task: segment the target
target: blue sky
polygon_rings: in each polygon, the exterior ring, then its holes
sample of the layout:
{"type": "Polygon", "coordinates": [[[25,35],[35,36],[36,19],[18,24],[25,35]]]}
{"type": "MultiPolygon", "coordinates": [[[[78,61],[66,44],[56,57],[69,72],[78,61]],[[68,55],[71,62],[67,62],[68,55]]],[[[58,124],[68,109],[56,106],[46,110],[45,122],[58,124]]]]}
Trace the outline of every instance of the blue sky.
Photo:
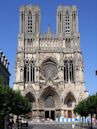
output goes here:
{"type": "Polygon", "coordinates": [[[97,92],[97,76],[95,75],[95,71],[97,68],[97,0],[0,0],[0,48],[4,53],[8,59],[10,63],[9,69],[11,74],[10,81],[10,85],[13,86],[14,78],[14,67],[16,56],[16,51],[18,43],[17,40],[18,42],[19,20],[19,8],[21,5],[32,4],[39,5],[41,9],[41,32],[43,33],[47,31],[47,28],[48,24],[50,25],[51,29],[55,34],[56,30],[56,13],[57,7],[59,4],[64,5],[75,5],[78,7],[79,23],[80,41],[81,39],[80,45],[81,43],[81,49],[83,53],[84,62],[85,70],[85,81],[86,89],[89,90],[90,94],[97,92]]]}

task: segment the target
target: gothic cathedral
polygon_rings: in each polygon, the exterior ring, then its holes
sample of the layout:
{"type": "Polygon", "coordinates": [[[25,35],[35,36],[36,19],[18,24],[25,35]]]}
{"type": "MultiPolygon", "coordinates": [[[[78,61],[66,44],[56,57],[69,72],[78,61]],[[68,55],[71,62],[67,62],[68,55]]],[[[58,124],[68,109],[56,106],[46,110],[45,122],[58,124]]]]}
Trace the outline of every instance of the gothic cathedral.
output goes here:
{"type": "Polygon", "coordinates": [[[27,97],[32,104],[32,112],[29,113],[30,118],[49,118],[58,121],[72,121],[75,117],[73,110],[74,108],[80,101],[88,96],[88,92],[86,92],[84,82],[84,69],[82,53],[80,47],[80,34],[78,30],[78,14],[76,6],[58,6],[57,10],[56,19],[56,34],[52,33],[49,26],[45,34],[41,34],[40,26],[41,22],[41,18],[40,9],[38,6],[31,5],[21,6],[20,11],[19,33],[18,36],[18,47],[16,55],[15,69],[15,73],[14,90],[20,90],[22,94],[27,97]]]}

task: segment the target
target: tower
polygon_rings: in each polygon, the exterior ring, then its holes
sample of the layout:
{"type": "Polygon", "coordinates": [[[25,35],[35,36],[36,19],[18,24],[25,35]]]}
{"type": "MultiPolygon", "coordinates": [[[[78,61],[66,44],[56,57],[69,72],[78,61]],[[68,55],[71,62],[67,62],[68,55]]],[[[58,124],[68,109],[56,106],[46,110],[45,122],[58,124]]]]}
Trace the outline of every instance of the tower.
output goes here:
{"type": "Polygon", "coordinates": [[[35,117],[42,118],[50,118],[57,121],[64,121],[64,122],[68,119],[69,123],[73,118],[74,120],[75,115],[73,112],[74,106],[80,102],[80,101],[88,96],[88,92],[85,92],[84,77],[84,69],[82,53],[80,47],[80,35],[78,29],[78,12],[76,6],[58,6],[56,19],[57,21],[56,34],[52,33],[49,26],[47,32],[43,35],[40,34],[40,8],[37,6],[29,5],[20,7],[20,26],[18,38],[18,47],[16,55],[15,72],[14,90],[20,90],[22,94],[27,97],[32,104],[32,112],[29,114],[31,119],[35,117]]]}
{"type": "Polygon", "coordinates": [[[75,6],[69,7],[71,6],[58,6],[57,13],[57,34],[61,34],[69,36],[67,35],[71,35],[75,33],[78,33],[78,14],[77,7],[75,6]]]}

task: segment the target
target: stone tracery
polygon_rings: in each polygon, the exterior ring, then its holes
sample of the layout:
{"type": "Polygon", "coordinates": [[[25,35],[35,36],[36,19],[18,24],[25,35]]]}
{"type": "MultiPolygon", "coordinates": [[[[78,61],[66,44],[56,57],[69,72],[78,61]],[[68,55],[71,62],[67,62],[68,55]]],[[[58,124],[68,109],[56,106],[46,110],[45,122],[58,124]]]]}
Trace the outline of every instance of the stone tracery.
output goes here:
{"type": "Polygon", "coordinates": [[[20,12],[20,26],[19,39],[16,64],[15,68],[16,74],[15,80],[14,87],[15,90],[19,90],[25,95],[28,97],[30,102],[31,102],[35,105],[33,109],[32,107],[31,117],[37,117],[50,118],[54,120],[56,119],[61,120],[65,117],[71,118],[72,116],[74,117],[73,109],[76,102],[78,103],[80,100],[86,97],[86,93],[84,91],[84,86],[83,69],[84,69],[83,65],[82,56],[79,43],[80,44],[77,20],[77,14],[73,15],[74,11],[78,9],[74,6],[71,7],[67,6],[58,6],[57,15],[57,30],[56,34],[51,33],[50,29],[49,27],[46,34],[41,35],[40,30],[40,9],[38,6],[28,5],[29,6],[25,6],[21,7],[20,12]],[[77,94],[76,97],[73,95],[77,94]],[[79,57],[81,57],[80,59],[79,61],[79,57]],[[33,57],[32,59],[30,58],[33,57]],[[35,99],[35,104],[34,102],[35,99]]]}
{"type": "Polygon", "coordinates": [[[71,81],[69,82],[74,82],[74,77],[75,79],[74,74],[74,63],[72,59],[68,60],[66,60],[68,59],[64,60],[64,81],[66,82],[71,81]]]}
{"type": "Polygon", "coordinates": [[[71,108],[75,106],[76,100],[72,92],[68,92],[64,100],[64,104],[69,108],[71,108]]]}
{"type": "Polygon", "coordinates": [[[58,70],[57,68],[57,64],[51,59],[49,58],[45,61],[44,61],[41,67],[41,73],[46,79],[51,78],[55,79],[54,78],[55,76],[56,78],[58,70]]]}
{"type": "Polygon", "coordinates": [[[30,60],[25,60],[24,71],[24,81],[26,82],[30,82],[34,83],[35,79],[35,65],[33,60],[29,61],[30,60]]]}

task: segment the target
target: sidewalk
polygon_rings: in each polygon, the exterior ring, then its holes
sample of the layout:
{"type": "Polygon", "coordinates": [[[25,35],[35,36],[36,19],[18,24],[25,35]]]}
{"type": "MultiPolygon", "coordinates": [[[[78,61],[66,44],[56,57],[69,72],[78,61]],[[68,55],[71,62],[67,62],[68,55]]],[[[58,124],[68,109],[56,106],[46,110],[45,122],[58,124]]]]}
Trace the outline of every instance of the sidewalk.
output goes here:
{"type": "MultiPolygon", "coordinates": [[[[76,125],[74,126],[78,128],[76,129],[90,129],[90,125],[76,125]]],[[[97,125],[93,125],[93,127],[92,125],[93,129],[97,129],[97,125]]]]}

